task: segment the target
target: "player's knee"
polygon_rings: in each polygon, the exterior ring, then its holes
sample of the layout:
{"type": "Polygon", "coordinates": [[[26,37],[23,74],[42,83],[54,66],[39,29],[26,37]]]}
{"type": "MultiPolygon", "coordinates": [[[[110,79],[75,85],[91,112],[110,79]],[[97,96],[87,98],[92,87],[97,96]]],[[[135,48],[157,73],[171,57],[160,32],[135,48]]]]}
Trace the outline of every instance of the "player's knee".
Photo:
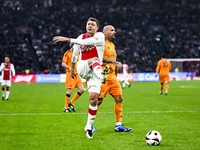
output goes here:
{"type": "Polygon", "coordinates": [[[119,95],[115,97],[115,102],[118,103],[122,103],[123,99],[122,95],[119,95]]]}
{"type": "Polygon", "coordinates": [[[81,93],[85,93],[83,92],[86,90],[82,89],[80,91],[81,93]]]}
{"type": "Polygon", "coordinates": [[[82,93],[84,93],[85,90],[84,87],[82,87],[78,90],[82,93]]]}
{"type": "Polygon", "coordinates": [[[168,84],[168,81],[165,81],[165,84],[168,84]]]}
{"type": "Polygon", "coordinates": [[[89,97],[90,103],[92,106],[96,106],[98,101],[98,94],[96,93],[92,93],[94,94],[89,94],[89,97]]]}
{"type": "Polygon", "coordinates": [[[72,89],[68,89],[67,92],[67,93],[72,94],[73,89],[72,91],[72,89]]]}

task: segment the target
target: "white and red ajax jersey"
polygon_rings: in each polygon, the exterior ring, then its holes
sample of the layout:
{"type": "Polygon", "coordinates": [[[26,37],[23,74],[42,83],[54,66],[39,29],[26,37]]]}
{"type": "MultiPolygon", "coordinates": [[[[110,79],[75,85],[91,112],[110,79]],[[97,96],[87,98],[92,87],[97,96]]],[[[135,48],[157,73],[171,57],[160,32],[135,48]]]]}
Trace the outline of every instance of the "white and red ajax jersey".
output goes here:
{"type": "Polygon", "coordinates": [[[2,80],[10,80],[11,74],[14,76],[15,74],[15,70],[13,64],[9,63],[7,65],[4,63],[2,63],[0,67],[0,72],[2,72],[2,80]]]}
{"type": "Polygon", "coordinates": [[[127,64],[123,64],[123,74],[128,74],[128,65],[127,64]]]}
{"type": "Polygon", "coordinates": [[[103,33],[102,32],[98,32],[93,35],[94,36],[89,36],[87,33],[83,34],[82,34],[76,39],[71,39],[71,44],[75,44],[73,53],[72,60],[73,64],[75,61],[76,63],[77,57],[80,51],[79,61],[80,60],[88,60],[88,59],[96,57],[99,58],[100,62],[100,64],[102,64],[104,51],[105,41],[105,37],[103,33]]]}

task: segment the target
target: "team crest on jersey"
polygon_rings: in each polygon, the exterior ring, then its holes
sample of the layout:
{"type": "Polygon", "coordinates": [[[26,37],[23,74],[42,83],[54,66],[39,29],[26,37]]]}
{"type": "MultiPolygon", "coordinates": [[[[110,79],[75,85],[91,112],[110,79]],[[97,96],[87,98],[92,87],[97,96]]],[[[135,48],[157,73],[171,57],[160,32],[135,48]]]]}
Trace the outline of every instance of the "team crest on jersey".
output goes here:
{"type": "Polygon", "coordinates": [[[93,50],[95,47],[95,46],[90,45],[86,45],[84,46],[80,46],[82,52],[87,51],[93,50]]]}

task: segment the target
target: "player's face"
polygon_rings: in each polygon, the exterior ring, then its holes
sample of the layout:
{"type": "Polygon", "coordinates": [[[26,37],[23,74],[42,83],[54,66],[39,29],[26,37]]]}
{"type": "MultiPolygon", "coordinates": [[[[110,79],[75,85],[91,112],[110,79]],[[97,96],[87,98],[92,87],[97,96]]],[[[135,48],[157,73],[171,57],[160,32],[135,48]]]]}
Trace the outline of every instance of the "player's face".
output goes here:
{"type": "Polygon", "coordinates": [[[116,32],[114,27],[113,26],[109,26],[108,29],[105,34],[106,37],[112,40],[116,38],[115,37],[116,32]]]}
{"type": "Polygon", "coordinates": [[[90,21],[90,19],[87,23],[86,28],[88,34],[91,35],[95,34],[99,28],[98,26],[97,28],[97,23],[94,21],[90,21]]]}
{"type": "Polygon", "coordinates": [[[10,62],[8,61],[10,61],[8,57],[5,57],[5,62],[8,63],[10,62]]]}

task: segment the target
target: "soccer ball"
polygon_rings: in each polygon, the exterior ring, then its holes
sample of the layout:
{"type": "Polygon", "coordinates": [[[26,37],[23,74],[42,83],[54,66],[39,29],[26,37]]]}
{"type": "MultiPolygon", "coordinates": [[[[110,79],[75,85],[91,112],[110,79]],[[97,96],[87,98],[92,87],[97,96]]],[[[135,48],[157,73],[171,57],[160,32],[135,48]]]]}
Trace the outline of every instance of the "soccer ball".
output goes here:
{"type": "Polygon", "coordinates": [[[162,136],[161,135],[158,131],[152,130],[153,131],[149,131],[146,135],[146,143],[149,145],[156,146],[154,145],[159,145],[160,144],[162,140],[162,136]]]}

